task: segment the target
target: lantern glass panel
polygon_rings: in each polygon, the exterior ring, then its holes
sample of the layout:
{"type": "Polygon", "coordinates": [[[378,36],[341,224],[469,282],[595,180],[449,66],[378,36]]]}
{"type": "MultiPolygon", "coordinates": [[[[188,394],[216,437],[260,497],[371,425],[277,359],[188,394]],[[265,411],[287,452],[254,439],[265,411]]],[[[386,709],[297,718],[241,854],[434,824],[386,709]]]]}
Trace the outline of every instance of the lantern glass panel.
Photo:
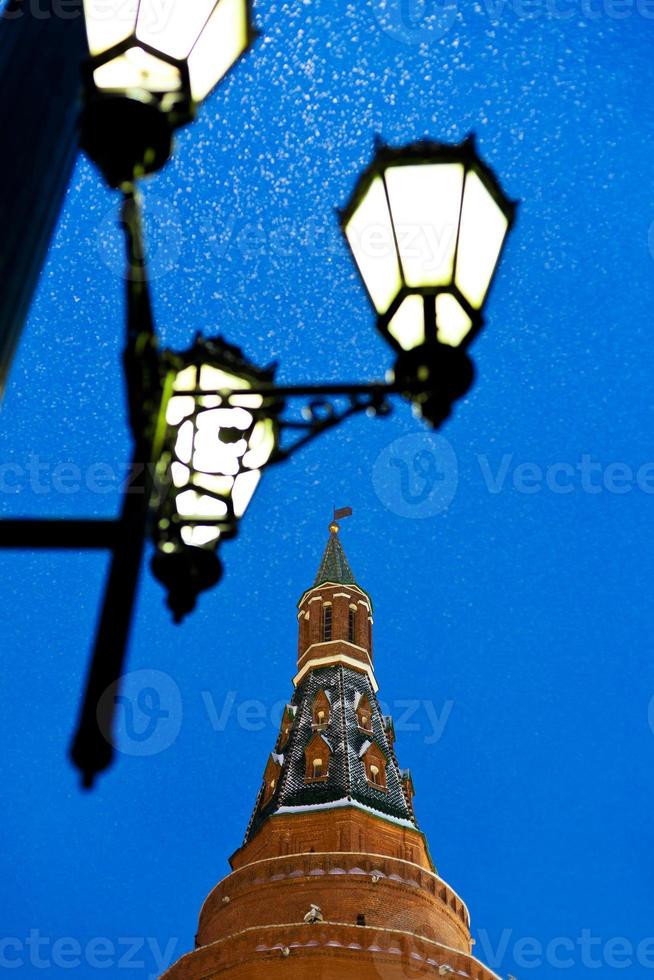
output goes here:
{"type": "Polygon", "coordinates": [[[247,47],[249,39],[247,0],[219,0],[200,36],[190,53],[188,60],[192,97],[197,103],[205,98],[247,47]]]}
{"type": "Polygon", "coordinates": [[[437,337],[438,341],[449,346],[456,347],[460,345],[472,328],[472,321],[453,295],[447,293],[443,293],[436,296],[435,300],[436,308],[437,337]]]}
{"type": "Polygon", "coordinates": [[[276,447],[277,435],[274,420],[257,414],[264,401],[260,394],[247,394],[252,381],[210,364],[191,365],[179,371],[173,381],[173,392],[166,409],[166,420],[172,430],[172,458],[170,464],[171,494],[182,541],[186,544],[201,547],[212,547],[223,533],[233,533],[235,521],[243,515],[259,482],[261,468],[269,461],[276,447]],[[226,393],[245,389],[244,394],[227,398],[226,393]]]}
{"type": "Polygon", "coordinates": [[[422,295],[414,294],[404,299],[388,326],[388,332],[397,342],[403,350],[407,351],[411,350],[425,342],[425,332],[424,301],[422,295]]]}
{"type": "Polygon", "coordinates": [[[391,166],[386,171],[385,178],[406,286],[415,288],[449,284],[452,279],[462,195],[464,168],[461,163],[391,166]]]}
{"type": "Polygon", "coordinates": [[[216,4],[216,0],[162,0],[141,0],[136,30],[137,38],[159,51],[179,60],[186,59],[201,33],[216,4]]]}
{"type": "Polygon", "coordinates": [[[217,527],[197,525],[195,526],[186,526],[181,529],[181,537],[183,542],[187,545],[197,547],[208,547],[219,541],[221,533],[217,527]]]}
{"type": "Polygon", "coordinates": [[[133,34],[136,22],[138,6],[138,0],[84,0],[84,14],[89,50],[92,57],[99,55],[125,40],[133,34]]]}
{"type": "Polygon", "coordinates": [[[237,518],[242,517],[250,502],[258,484],[261,475],[258,470],[254,470],[243,473],[236,478],[233,491],[233,501],[234,513],[237,518]]]}
{"type": "Polygon", "coordinates": [[[391,218],[382,177],[375,177],[363,198],[346,225],[345,233],[367,289],[378,313],[385,314],[401,285],[401,277],[391,218]]]}
{"type": "Polygon", "coordinates": [[[227,505],[223,502],[207,495],[199,493],[190,488],[177,495],[177,510],[180,516],[189,519],[210,519],[226,517],[228,512],[227,505]]]}
{"type": "Polygon", "coordinates": [[[456,269],[456,284],[466,299],[477,309],[481,307],[485,299],[508,227],[508,220],[480,178],[474,171],[470,171],[466,178],[462,209],[456,269]]]}
{"type": "Polygon", "coordinates": [[[262,419],[257,422],[250,440],[248,450],[243,459],[244,464],[250,469],[258,469],[264,466],[270,458],[274,450],[276,441],[274,425],[271,419],[262,419]]]}
{"type": "Polygon", "coordinates": [[[139,47],[132,47],[124,53],[95,69],[93,75],[96,86],[103,91],[122,92],[132,89],[142,89],[152,93],[164,93],[180,91],[182,85],[180,72],[176,67],[150,54],[139,47]]]}

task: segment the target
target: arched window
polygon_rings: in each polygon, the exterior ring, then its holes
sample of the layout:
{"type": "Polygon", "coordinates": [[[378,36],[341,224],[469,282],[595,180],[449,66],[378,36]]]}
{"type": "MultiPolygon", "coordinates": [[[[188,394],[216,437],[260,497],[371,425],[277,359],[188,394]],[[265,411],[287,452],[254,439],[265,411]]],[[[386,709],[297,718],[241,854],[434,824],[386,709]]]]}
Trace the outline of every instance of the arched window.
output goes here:
{"type": "Polygon", "coordinates": [[[355,641],[356,633],[356,610],[350,606],[349,610],[348,627],[348,639],[351,643],[355,641]]]}
{"type": "Polygon", "coordinates": [[[316,732],[310,740],[305,750],[305,778],[308,783],[326,781],[328,777],[331,753],[331,748],[328,742],[320,733],[316,732]]]}
{"type": "Polygon", "coordinates": [[[368,747],[362,755],[365,767],[365,772],[369,785],[383,791],[387,791],[387,761],[383,753],[374,742],[371,746],[368,742],[368,747]]]}
{"type": "Polygon", "coordinates": [[[329,723],[330,717],[330,703],[324,691],[322,689],[316,696],[314,700],[312,711],[313,724],[316,728],[320,729],[324,727],[329,723]]]}
{"type": "Polygon", "coordinates": [[[322,637],[323,641],[330,641],[332,638],[332,608],[331,604],[326,604],[323,606],[322,619],[322,637]]]}
{"type": "Polygon", "coordinates": [[[266,804],[274,794],[281,771],[280,761],[284,760],[282,756],[271,755],[264,773],[262,806],[266,804]]]}
{"type": "Polygon", "coordinates": [[[365,694],[359,702],[357,709],[357,721],[360,728],[368,733],[372,730],[371,721],[371,706],[368,698],[365,694]]]}

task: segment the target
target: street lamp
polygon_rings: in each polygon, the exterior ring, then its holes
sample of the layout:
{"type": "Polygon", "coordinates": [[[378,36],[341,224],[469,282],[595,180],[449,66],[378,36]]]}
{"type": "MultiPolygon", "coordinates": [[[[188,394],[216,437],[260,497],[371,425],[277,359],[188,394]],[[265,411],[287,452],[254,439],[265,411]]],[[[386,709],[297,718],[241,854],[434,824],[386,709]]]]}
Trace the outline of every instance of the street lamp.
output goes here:
{"type": "Polygon", "coordinates": [[[235,536],[265,467],[284,460],[329,429],[357,414],[388,415],[393,395],[410,399],[427,422],[437,428],[472,382],[472,366],[465,350],[482,326],[484,304],[515,209],[468,139],[457,147],[423,142],[399,149],[379,147],[374,162],[360,180],[342,218],[343,228],[377,314],[377,327],[398,354],[393,371],[385,381],[276,386],[273,367],[257,368],[223,338],[197,339],[188,351],[160,351],[153,319],[138,197],[130,180],[124,188],[122,222],[127,244],[127,340],[124,357],[130,423],[134,438],[133,470],[141,481],[125,494],[120,517],[114,521],[4,521],[0,547],[111,547],[113,557],[72,758],[88,786],[111,761],[114,702],[102,695],[120,680],[146,535],[154,540],[153,574],[167,588],[167,601],[177,623],[194,608],[198,595],[218,582],[223,571],[217,552],[221,542],[235,536]]]}
{"type": "Polygon", "coordinates": [[[281,406],[276,398],[248,392],[255,386],[272,385],[275,368],[259,369],[245,360],[240,350],[220,338],[204,339],[199,335],[190,350],[182,353],[162,352],[161,362],[165,377],[163,386],[166,432],[158,461],[152,502],[156,514],[153,535],[156,549],[152,564],[154,575],[168,588],[168,603],[177,622],[193,609],[198,592],[217,584],[223,571],[216,552],[219,541],[235,537],[241,520],[258,485],[263,467],[269,462],[278,446],[277,416],[281,406]]]}
{"type": "Polygon", "coordinates": [[[169,0],[163,3],[152,0],[83,0],[90,57],[87,67],[86,103],[82,118],[82,146],[100,168],[111,186],[117,187],[161,168],[171,154],[173,129],[193,119],[197,107],[244,52],[254,38],[249,0],[169,0]]]}
{"type": "Polygon", "coordinates": [[[475,374],[465,349],[483,326],[483,309],[516,205],[506,197],[492,171],[479,158],[472,135],[457,146],[423,141],[396,149],[379,144],[373,162],[358,181],[348,205],[341,214],[342,228],[376,313],[379,332],[399,354],[392,375],[426,420],[437,426],[450,414],[452,402],[467,392],[475,374]],[[411,389],[417,378],[424,382],[420,392],[411,389]]]}

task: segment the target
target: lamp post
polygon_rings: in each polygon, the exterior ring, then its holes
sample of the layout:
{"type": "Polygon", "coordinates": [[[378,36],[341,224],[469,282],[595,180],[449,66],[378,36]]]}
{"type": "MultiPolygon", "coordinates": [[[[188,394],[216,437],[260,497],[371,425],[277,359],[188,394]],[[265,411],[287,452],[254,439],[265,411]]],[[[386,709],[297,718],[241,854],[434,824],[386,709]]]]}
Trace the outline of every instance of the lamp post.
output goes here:
{"type": "MultiPolygon", "coordinates": [[[[123,182],[123,220],[128,252],[128,327],[124,361],[135,459],[143,476],[137,493],[127,493],[116,529],[109,580],[72,758],[88,785],[112,760],[113,704],[101,695],[120,678],[145,539],[150,533],[155,545],[152,570],[168,591],[168,604],[177,623],[194,608],[198,594],[219,582],[223,571],[217,552],[222,541],[234,537],[266,466],[283,461],[324,432],[360,412],[381,416],[390,413],[394,395],[410,400],[424,420],[437,429],[472,382],[472,367],[466,349],[483,324],[483,308],[515,209],[469,140],[456,147],[421,142],[397,150],[379,146],[373,163],[360,180],[340,220],[377,316],[377,327],[398,356],[386,381],[313,385],[275,386],[274,367],[258,368],[222,338],[197,338],[187,351],[159,351],[153,322],[137,194],[130,179],[123,182]],[[415,251],[418,236],[438,247],[432,252],[415,251]]],[[[103,548],[109,535],[106,522],[67,522],[58,539],[50,521],[42,527],[50,546],[71,547],[70,539],[103,548]]],[[[0,546],[35,545],[39,522],[0,522],[0,546]]]]}

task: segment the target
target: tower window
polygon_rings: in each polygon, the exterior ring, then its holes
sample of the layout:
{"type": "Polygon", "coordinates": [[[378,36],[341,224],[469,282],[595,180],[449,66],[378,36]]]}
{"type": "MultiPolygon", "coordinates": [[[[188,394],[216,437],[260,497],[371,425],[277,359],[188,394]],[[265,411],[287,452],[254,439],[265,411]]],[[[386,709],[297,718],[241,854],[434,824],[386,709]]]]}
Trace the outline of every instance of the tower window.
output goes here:
{"type": "Polygon", "coordinates": [[[356,611],[350,607],[349,611],[348,628],[348,638],[350,642],[354,642],[356,633],[355,631],[356,623],[356,611]]]}
{"type": "Polygon", "coordinates": [[[332,638],[332,605],[323,605],[323,641],[330,641],[332,638]]]}
{"type": "Polygon", "coordinates": [[[387,791],[387,768],[386,761],[379,747],[373,744],[365,753],[364,758],[366,776],[369,784],[379,790],[387,791]]]}
{"type": "Polygon", "coordinates": [[[360,728],[366,732],[370,732],[372,727],[371,722],[371,706],[368,698],[365,694],[359,702],[357,709],[357,721],[360,728]]]}
{"type": "Polygon", "coordinates": [[[329,723],[330,717],[330,703],[324,691],[320,691],[317,695],[314,701],[312,711],[313,726],[319,729],[323,728],[329,723]]]}
{"type": "Polygon", "coordinates": [[[310,740],[305,750],[305,779],[308,783],[325,781],[328,777],[331,752],[331,747],[324,737],[316,731],[310,740]]]}

